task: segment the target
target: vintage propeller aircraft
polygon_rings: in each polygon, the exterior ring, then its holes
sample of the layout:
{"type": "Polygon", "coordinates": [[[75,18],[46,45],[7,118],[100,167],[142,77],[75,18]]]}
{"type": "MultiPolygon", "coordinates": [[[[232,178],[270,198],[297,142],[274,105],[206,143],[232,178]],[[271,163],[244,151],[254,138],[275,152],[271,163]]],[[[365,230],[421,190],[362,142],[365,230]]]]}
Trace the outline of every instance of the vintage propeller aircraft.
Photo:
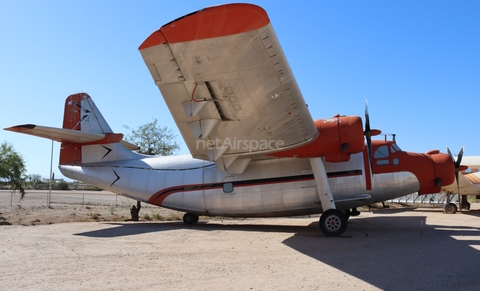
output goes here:
{"type": "Polygon", "coordinates": [[[458,208],[468,210],[470,209],[470,204],[467,199],[467,195],[480,195],[480,172],[477,171],[480,166],[480,156],[463,156],[463,147],[455,159],[447,147],[447,151],[451,156],[454,162],[456,171],[455,174],[455,182],[450,185],[442,187],[441,192],[443,193],[447,193],[447,202],[444,209],[445,213],[450,214],[455,214],[458,208]],[[450,199],[452,195],[459,195],[459,207],[454,203],[450,199]]]}
{"type": "Polygon", "coordinates": [[[372,140],[371,136],[381,133],[370,128],[368,113],[364,130],[361,117],[336,115],[332,118],[313,120],[295,80],[266,12],[258,6],[247,4],[229,4],[208,8],[189,14],[166,24],[152,34],[140,45],[139,50],[175,121],[189,149],[191,156],[146,156],[133,152],[134,146],[121,140],[123,135],[113,132],[92,100],[86,93],[73,94],[66,99],[63,129],[26,124],[5,129],[47,138],[61,142],[59,169],[67,177],[89,183],[124,196],[155,205],[186,212],[183,219],[186,224],[195,224],[200,216],[261,217],[290,216],[322,213],[319,223],[321,231],[328,236],[339,236],[346,230],[348,215],[358,215],[357,207],[398,197],[414,192],[433,193],[454,182],[455,166],[449,155],[434,150],[423,154],[402,151],[394,140],[372,140]]]}

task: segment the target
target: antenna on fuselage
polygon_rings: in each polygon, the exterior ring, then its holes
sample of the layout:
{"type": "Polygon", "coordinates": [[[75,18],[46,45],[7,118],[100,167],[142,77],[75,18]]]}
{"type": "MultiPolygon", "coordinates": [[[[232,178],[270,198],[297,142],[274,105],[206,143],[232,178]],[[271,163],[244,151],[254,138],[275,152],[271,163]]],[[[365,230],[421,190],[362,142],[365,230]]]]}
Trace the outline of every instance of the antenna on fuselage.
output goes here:
{"type": "Polygon", "coordinates": [[[396,142],[396,134],[392,133],[386,133],[384,134],[385,140],[385,141],[389,141],[387,140],[387,136],[392,136],[392,140],[395,144],[396,142]]]}

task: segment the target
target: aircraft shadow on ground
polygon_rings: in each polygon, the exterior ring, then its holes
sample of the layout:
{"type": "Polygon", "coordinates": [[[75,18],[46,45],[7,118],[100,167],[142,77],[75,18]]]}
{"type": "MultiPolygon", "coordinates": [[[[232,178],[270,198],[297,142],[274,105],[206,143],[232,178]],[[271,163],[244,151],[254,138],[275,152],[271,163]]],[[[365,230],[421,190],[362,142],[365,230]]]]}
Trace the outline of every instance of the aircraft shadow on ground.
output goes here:
{"type": "MultiPolygon", "coordinates": [[[[374,208],[370,209],[370,212],[377,214],[395,214],[414,211],[418,211],[420,213],[442,213],[444,212],[443,207],[435,207],[429,208],[423,207],[419,207],[407,206],[409,207],[399,208],[374,208]]],[[[452,216],[453,219],[456,215],[461,215],[465,214],[480,217],[480,210],[476,209],[477,210],[464,210],[460,211],[460,210],[455,214],[445,214],[452,216]]]]}
{"type": "Polygon", "coordinates": [[[311,226],[294,226],[255,224],[224,224],[220,221],[200,221],[195,225],[189,226],[179,221],[173,222],[125,223],[104,223],[109,225],[113,225],[116,227],[107,228],[75,234],[75,235],[82,236],[100,238],[111,238],[125,236],[136,235],[155,232],[160,232],[183,229],[187,229],[203,231],[216,231],[220,230],[233,231],[270,232],[291,233],[291,234],[302,233],[308,233],[310,232],[315,235],[321,235],[318,228],[311,226]]]}
{"type": "Polygon", "coordinates": [[[472,227],[456,227],[437,225],[426,225],[421,222],[426,220],[423,216],[410,216],[400,217],[389,217],[356,218],[350,221],[349,228],[343,237],[333,238],[310,237],[296,234],[285,240],[284,244],[301,253],[370,284],[382,290],[478,290],[479,283],[476,275],[480,267],[480,252],[470,245],[480,246],[480,228],[472,227]]]}
{"type": "MultiPolygon", "coordinates": [[[[472,227],[449,227],[441,225],[424,225],[425,216],[371,217],[367,218],[357,217],[350,219],[348,229],[342,237],[327,237],[320,233],[316,220],[307,226],[299,226],[244,224],[224,224],[220,221],[206,223],[201,221],[195,226],[185,226],[183,222],[133,223],[106,223],[114,227],[75,234],[81,236],[101,238],[110,238],[183,229],[202,231],[216,231],[220,230],[237,231],[292,233],[290,237],[284,240],[283,244],[300,253],[321,262],[383,290],[428,290],[432,289],[445,290],[478,290],[479,285],[477,275],[480,268],[480,252],[470,245],[480,245],[480,228],[472,227]]],[[[328,275],[319,273],[319,280],[328,275]]],[[[471,211],[477,215],[479,211],[471,211]]]]}

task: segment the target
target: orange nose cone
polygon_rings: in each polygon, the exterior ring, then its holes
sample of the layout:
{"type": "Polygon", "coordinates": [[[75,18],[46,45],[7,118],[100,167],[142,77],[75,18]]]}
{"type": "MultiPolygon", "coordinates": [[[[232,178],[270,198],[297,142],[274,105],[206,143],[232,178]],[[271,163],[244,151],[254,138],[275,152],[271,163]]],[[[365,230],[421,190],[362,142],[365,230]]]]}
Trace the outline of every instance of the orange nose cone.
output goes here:
{"type": "Polygon", "coordinates": [[[441,153],[432,155],[431,156],[434,163],[435,177],[441,179],[440,186],[446,186],[452,184],[455,180],[455,169],[454,164],[451,158],[448,154],[441,153]]]}

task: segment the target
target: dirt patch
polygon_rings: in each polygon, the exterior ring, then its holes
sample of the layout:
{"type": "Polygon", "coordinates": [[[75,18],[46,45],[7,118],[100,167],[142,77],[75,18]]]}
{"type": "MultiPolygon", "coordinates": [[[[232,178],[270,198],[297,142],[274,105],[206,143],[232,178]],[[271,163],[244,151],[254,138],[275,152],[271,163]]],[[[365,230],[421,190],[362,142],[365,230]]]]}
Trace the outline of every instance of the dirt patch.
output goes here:
{"type": "MultiPolygon", "coordinates": [[[[0,225],[41,225],[76,222],[103,222],[126,221],[130,220],[130,210],[128,206],[102,205],[79,205],[51,204],[51,207],[43,206],[24,206],[18,205],[10,207],[2,207],[0,215],[0,225]]],[[[169,221],[182,219],[183,213],[175,211],[164,209],[157,207],[143,207],[140,213],[140,221],[169,221]]]]}

